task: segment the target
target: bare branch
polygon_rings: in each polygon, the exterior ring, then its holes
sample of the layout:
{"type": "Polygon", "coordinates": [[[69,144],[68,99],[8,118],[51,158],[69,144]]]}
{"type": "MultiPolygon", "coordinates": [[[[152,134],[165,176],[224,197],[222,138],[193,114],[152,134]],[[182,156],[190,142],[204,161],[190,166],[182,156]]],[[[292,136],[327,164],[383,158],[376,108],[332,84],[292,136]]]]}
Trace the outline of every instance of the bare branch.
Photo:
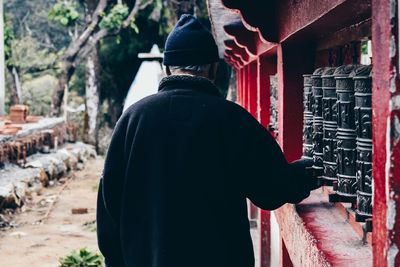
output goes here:
{"type": "Polygon", "coordinates": [[[100,21],[102,13],[104,12],[107,6],[107,4],[108,0],[99,0],[98,4],[96,8],[91,17],[91,21],[89,24],[76,40],[73,42],[71,44],[68,48],[64,56],[64,58],[72,60],[76,57],[78,53],[81,48],[86,42],[98,25],[100,21]]]}
{"type": "Polygon", "coordinates": [[[89,39],[79,52],[78,57],[78,62],[75,62],[74,65],[79,65],[79,64],[83,58],[84,60],[92,50],[103,38],[115,35],[117,35],[119,31],[110,31],[107,29],[102,29],[97,32],[91,37],[89,39]]]}
{"type": "MultiPolygon", "coordinates": [[[[100,41],[104,38],[118,35],[121,29],[113,30],[106,29],[102,29],[97,32],[91,37],[89,39],[82,47],[78,55],[78,61],[73,65],[78,65],[81,61],[83,59],[87,57],[88,55],[92,50],[98,43],[100,41]]],[[[149,0],[143,3],[142,4],[140,0],[136,0],[135,5],[128,16],[124,21],[121,28],[126,28],[130,26],[130,24],[135,18],[139,12],[141,10],[149,6],[153,1],[149,0]]]]}
{"type": "Polygon", "coordinates": [[[141,0],[136,0],[133,8],[128,16],[124,21],[122,24],[122,28],[128,28],[131,23],[131,22],[135,20],[135,18],[139,11],[145,8],[151,4],[153,0],[149,0],[144,3],[141,3],[141,0]]]}
{"type": "Polygon", "coordinates": [[[153,1],[152,0],[148,0],[150,1],[147,1],[144,3],[140,5],[139,10],[143,10],[144,9],[151,5],[153,1]]]}

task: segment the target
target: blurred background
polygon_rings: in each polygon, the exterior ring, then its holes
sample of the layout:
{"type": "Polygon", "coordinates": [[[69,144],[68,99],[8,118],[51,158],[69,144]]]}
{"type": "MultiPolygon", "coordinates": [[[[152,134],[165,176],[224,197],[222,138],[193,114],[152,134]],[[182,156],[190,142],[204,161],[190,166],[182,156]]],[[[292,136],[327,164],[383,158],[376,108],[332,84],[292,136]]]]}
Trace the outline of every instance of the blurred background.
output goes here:
{"type": "MultiPolygon", "coordinates": [[[[24,104],[28,106],[30,115],[47,116],[65,116],[68,121],[78,124],[78,139],[96,146],[97,152],[101,154],[105,152],[112,129],[122,112],[127,93],[143,60],[138,57],[138,53],[149,52],[153,45],[158,45],[161,51],[167,36],[182,13],[194,14],[210,29],[206,1],[196,0],[185,1],[145,0],[108,1],[100,0],[6,0],[4,4],[4,30],[6,66],[6,83],[5,112],[13,104],[24,104]]],[[[226,68],[221,87],[223,91],[226,86],[226,68]]]]}

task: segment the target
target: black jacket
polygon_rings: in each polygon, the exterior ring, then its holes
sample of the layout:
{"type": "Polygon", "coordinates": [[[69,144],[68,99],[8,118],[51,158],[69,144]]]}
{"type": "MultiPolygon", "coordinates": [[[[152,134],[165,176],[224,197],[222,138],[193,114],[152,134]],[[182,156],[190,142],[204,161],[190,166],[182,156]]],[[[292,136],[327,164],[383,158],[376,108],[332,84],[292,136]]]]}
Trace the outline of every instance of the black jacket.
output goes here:
{"type": "Polygon", "coordinates": [[[158,93],[148,97],[133,105],[122,115],[115,128],[107,156],[99,190],[97,213],[97,226],[99,247],[105,257],[107,265],[113,267],[254,267],[254,259],[247,215],[246,197],[260,208],[273,210],[288,202],[296,203],[308,196],[311,185],[310,179],[302,170],[287,163],[278,145],[268,132],[243,108],[222,98],[214,85],[206,79],[187,76],[171,76],[162,80],[158,93]]]}

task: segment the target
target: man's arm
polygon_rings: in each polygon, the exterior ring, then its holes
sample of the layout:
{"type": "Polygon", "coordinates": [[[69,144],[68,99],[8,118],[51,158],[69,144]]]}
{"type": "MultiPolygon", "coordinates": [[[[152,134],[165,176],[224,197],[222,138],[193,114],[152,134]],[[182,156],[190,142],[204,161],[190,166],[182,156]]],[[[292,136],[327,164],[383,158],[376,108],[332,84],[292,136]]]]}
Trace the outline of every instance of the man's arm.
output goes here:
{"type": "Polygon", "coordinates": [[[247,144],[242,151],[245,157],[244,164],[242,164],[242,173],[244,186],[246,197],[250,199],[254,204],[261,208],[270,210],[275,209],[286,203],[297,203],[309,196],[310,190],[316,189],[316,179],[306,172],[305,167],[311,166],[312,162],[304,160],[289,164],[286,160],[281,149],[269,132],[252,117],[249,117],[246,122],[248,126],[248,138],[247,144]]]}
{"type": "Polygon", "coordinates": [[[119,223],[121,198],[124,178],[125,162],[125,154],[124,150],[125,146],[126,124],[124,119],[121,119],[117,124],[114,131],[107,154],[104,167],[103,174],[100,180],[97,203],[97,232],[99,249],[105,257],[106,267],[123,267],[124,265],[121,250],[119,223]]]}

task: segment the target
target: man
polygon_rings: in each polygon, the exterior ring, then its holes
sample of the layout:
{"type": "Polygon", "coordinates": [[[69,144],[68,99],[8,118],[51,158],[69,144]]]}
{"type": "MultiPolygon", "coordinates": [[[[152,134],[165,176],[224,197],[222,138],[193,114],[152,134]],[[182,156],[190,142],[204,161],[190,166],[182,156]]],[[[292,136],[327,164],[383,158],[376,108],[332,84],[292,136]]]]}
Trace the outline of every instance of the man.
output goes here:
{"type": "Polygon", "coordinates": [[[169,36],[165,46],[164,61],[169,76],[161,81],[158,93],[142,100],[131,106],[121,117],[115,128],[107,156],[99,190],[97,222],[99,248],[105,257],[107,267],[254,267],[254,258],[247,214],[246,197],[261,208],[272,210],[286,203],[297,203],[309,195],[315,181],[305,173],[304,167],[308,162],[300,161],[295,164],[288,164],[275,140],[250,114],[239,106],[223,99],[214,84],[218,55],[216,44],[211,34],[192,15],[183,15],[169,36]]]}

